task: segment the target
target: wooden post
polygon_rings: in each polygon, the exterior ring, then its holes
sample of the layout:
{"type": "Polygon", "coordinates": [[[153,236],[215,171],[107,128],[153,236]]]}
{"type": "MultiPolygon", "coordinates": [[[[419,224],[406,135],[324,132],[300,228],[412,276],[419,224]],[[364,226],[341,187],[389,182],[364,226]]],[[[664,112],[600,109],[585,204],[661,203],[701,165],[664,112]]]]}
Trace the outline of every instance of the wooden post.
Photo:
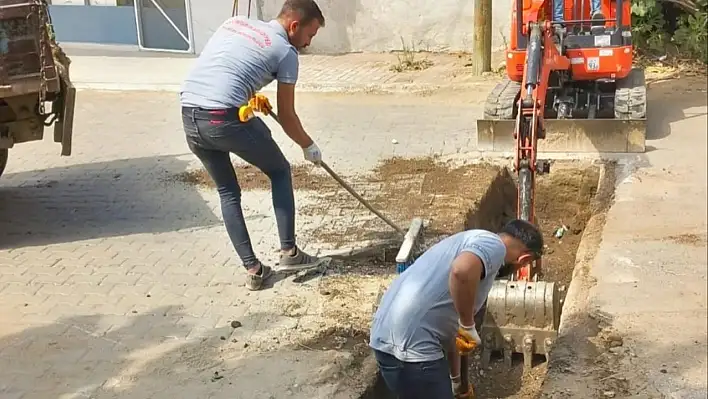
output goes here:
{"type": "Polygon", "coordinates": [[[481,75],[485,72],[491,72],[491,50],[492,28],[492,0],[475,0],[474,9],[474,30],[472,62],[473,72],[474,75],[481,75]]]}

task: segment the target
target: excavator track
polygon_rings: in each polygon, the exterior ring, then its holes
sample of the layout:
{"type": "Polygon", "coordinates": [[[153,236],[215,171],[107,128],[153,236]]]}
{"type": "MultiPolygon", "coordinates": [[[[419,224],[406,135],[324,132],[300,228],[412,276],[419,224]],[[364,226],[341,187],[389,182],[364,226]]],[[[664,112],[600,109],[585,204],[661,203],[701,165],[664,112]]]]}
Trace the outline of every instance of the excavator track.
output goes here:
{"type": "MultiPolygon", "coordinates": [[[[539,144],[539,150],[546,152],[610,152],[641,153],[645,151],[647,92],[643,69],[634,68],[626,78],[616,80],[614,99],[611,112],[614,112],[614,118],[590,119],[567,119],[563,120],[547,118],[544,122],[547,139],[539,144]]],[[[496,86],[488,96],[485,105],[483,119],[477,119],[477,148],[483,151],[513,151],[515,144],[513,137],[518,96],[521,86],[519,82],[512,81],[507,78],[496,86]]]]}
{"type": "Polygon", "coordinates": [[[617,80],[616,85],[614,104],[614,111],[615,119],[624,120],[637,120],[646,118],[647,99],[646,83],[644,69],[633,68],[629,74],[625,78],[617,80]]]}
{"type": "Polygon", "coordinates": [[[488,96],[485,104],[484,113],[484,119],[515,119],[515,113],[516,101],[521,89],[521,83],[505,78],[502,82],[498,83],[488,96]]]}

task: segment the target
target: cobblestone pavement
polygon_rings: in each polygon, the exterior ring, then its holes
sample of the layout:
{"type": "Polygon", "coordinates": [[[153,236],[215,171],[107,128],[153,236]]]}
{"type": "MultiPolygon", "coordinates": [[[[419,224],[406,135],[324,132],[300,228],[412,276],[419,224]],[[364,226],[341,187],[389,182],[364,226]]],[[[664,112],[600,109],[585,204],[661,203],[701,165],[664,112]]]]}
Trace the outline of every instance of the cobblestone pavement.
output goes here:
{"type": "MultiPolygon", "coordinates": [[[[369,92],[373,91],[396,92],[426,91],[454,87],[477,87],[489,78],[472,76],[469,55],[460,54],[410,53],[406,54],[386,53],[356,53],[340,55],[300,55],[299,91],[334,92],[369,92]],[[415,68],[404,67],[400,72],[391,69],[402,66],[409,60],[415,68]],[[425,67],[416,70],[421,64],[425,67]]],[[[75,52],[71,48],[67,51],[72,60],[71,69],[72,80],[78,88],[106,90],[160,90],[177,91],[194,61],[193,57],[177,57],[151,56],[143,54],[115,53],[108,52],[103,55],[89,55],[85,52],[75,52]]],[[[500,52],[493,57],[495,67],[504,57],[500,52]]],[[[272,82],[263,91],[273,91],[277,86],[272,82]]]]}
{"type": "MultiPolygon", "coordinates": [[[[22,144],[11,150],[8,168],[0,183],[0,398],[192,398],[349,397],[351,393],[327,382],[353,362],[350,355],[316,351],[256,355],[258,349],[272,349],[300,337],[313,336],[327,325],[322,321],[323,301],[317,291],[317,279],[297,284],[292,278],[277,279],[273,288],[251,294],[244,289],[242,270],[221,223],[217,193],[172,181],[176,174],[199,166],[184,142],[175,94],[143,92],[106,93],[83,91],[78,94],[73,156],[59,157],[59,146],[50,141],[22,144]],[[237,319],[243,326],[233,330],[228,323],[237,319]]],[[[371,169],[378,160],[395,155],[454,154],[469,148],[478,100],[454,101],[449,97],[340,96],[342,95],[300,95],[298,103],[302,119],[335,169],[346,174],[371,169]]],[[[254,246],[265,262],[275,261],[277,237],[269,193],[262,191],[244,192],[243,201],[254,246]]],[[[308,232],[323,224],[341,223],[322,201],[322,216],[298,216],[297,229],[303,249],[317,253],[327,248],[319,243],[308,243],[308,232]]],[[[302,153],[273,125],[273,134],[292,163],[302,163],[302,153]]],[[[298,191],[296,197],[299,207],[318,199],[298,191]]]]}

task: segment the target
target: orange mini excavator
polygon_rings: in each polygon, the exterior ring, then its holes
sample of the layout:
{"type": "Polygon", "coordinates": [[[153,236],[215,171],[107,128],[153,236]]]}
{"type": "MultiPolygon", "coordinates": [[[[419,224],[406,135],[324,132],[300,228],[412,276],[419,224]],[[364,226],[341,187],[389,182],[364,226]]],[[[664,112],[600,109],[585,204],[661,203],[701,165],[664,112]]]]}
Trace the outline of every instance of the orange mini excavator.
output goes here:
{"type": "MultiPolygon", "coordinates": [[[[478,149],[515,153],[514,169],[518,176],[518,217],[534,223],[534,183],[536,175],[550,172],[549,162],[537,159],[538,152],[644,152],[646,121],[646,90],[643,70],[633,68],[633,52],[631,26],[631,0],[599,0],[600,9],[591,14],[590,4],[594,0],[565,0],[563,21],[552,21],[553,0],[512,0],[510,45],[506,52],[506,79],[495,87],[487,99],[484,118],[477,121],[478,149]]],[[[539,281],[540,260],[506,280],[497,280],[489,295],[482,331],[483,363],[488,361],[490,351],[501,350],[510,366],[512,353],[523,352],[526,365],[530,366],[532,354],[548,354],[557,336],[561,308],[559,291],[554,282],[539,281]]]]}

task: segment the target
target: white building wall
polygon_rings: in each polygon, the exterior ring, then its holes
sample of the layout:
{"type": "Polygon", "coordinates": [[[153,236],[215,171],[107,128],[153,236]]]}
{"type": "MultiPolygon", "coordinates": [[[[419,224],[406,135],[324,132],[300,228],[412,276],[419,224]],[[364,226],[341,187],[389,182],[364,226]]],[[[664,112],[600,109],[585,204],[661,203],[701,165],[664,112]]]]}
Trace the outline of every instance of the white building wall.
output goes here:
{"type": "MultiPolygon", "coordinates": [[[[436,51],[471,51],[473,36],[473,16],[474,0],[318,0],[326,20],[326,26],[316,37],[308,53],[332,54],[351,52],[382,52],[402,49],[402,40],[409,48],[412,44],[417,50],[436,51]]],[[[233,8],[233,0],[191,0],[194,33],[197,52],[201,50],[213,31],[222,21],[230,16],[233,8]]],[[[502,48],[508,38],[511,0],[493,1],[493,48],[502,48]]],[[[276,16],[285,0],[250,0],[251,17],[268,20],[276,16]]],[[[237,0],[239,15],[246,15],[249,7],[249,0],[237,0]]]]}

